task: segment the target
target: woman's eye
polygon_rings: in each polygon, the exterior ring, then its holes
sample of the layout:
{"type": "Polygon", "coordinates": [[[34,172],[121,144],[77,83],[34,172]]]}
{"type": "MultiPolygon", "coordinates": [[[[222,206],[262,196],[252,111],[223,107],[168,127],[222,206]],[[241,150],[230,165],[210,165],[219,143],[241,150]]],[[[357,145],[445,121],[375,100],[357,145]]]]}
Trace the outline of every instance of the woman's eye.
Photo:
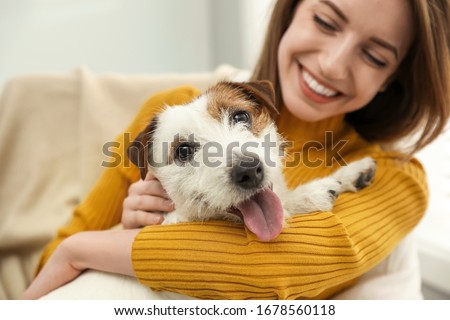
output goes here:
{"type": "Polygon", "coordinates": [[[385,68],[387,65],[387,63],[373,56],[368,50],[364,49],[363,52],[366,57],[370,63],[371,63],[377,67],[380,68],[385,68]]]}
{"type": "Polygon", "coordinates": [[[250,123],[250,116],[248,112],[242,111],[237,111],[239,112],[235,112],[232,116],[232,120],[233,124],[241,123],[248,124],[250,123]]]}
{"type": "Polygon", "coordinates": [[[319,16],[320,15],[315,14],[314,16],[314,20],[318,26],[327,31],[332,32],[338,31],[338,29],[332,24],[326,21],[319,16]]]}

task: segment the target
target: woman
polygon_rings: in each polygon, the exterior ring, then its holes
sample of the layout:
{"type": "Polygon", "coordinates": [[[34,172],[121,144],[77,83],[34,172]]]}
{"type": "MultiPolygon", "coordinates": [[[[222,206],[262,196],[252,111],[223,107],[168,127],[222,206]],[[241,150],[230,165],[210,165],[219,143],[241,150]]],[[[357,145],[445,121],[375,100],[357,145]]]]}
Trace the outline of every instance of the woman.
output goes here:
{"type": "MultiPolygon", "coordinates": [[[[40,265],[41,272],[25,294],[26,298],[36,298],[75,278],[86,268],[135,276],[144,284],[152,288],[177,292],[201,298],[264,299],[328,298],[348,287],[387,256],[421,219],[427,205],[427,188],[423,169],[417,161],[402,153],[381,150],[380,143],[394,143],[423,127],[418,139],[413,144],[411,153],[427,145],[442,131],[448,118],[450,98],[449,9],[447,0],[366,0],[279,0],[274,9],[262,54],[252,79],[270,79],[275,85],[280,113],[277,124],[281,133],[292,142],[291,153],[308,151],[307,159],[321,161],[320,166],[286,164],[285,177],[290,187],[329,174],[341,165],[343,161],[331,161],[337,153],[347,162],[367,156],[374,157],[379,165],[373,185],[355,194],[342,194],[332,212],[320,212],[297,216],[288,221],[288,226],[276,240],[263,244],[241,226],[225,222],[194,223],[181,225],[136,227],[160,223],[163,219],[157,212],[173,210],[159,182],[149,175],[145,181],[140,181],[138,168],[108,168],[88,197],[76,210],[72,220],[45,249],[40,265]],[[122,220],[127,231],[80,232],[88,230],[107,230],[122,220]],[[306,150],[311,141],[324,147],[306,150]],[[326,133],[332,131],[332,142],[326,133]]],[[[147,102],[127,131],[136,136],[157,108],[163,104],[180,104],[190,101],[200,93],[193,88],[186,87],[155,96],[147,102]]]]}

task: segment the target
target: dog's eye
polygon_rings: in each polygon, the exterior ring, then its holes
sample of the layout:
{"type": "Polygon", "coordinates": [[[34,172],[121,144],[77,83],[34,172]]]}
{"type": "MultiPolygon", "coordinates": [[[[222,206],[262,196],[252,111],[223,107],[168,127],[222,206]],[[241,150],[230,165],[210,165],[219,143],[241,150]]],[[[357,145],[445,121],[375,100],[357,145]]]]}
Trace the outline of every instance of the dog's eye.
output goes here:
{"type": "Polygon", "coordinates": [[[178,148],[178,158],[181,160],[185,160],[189,159],[189,158],[194,152],[193,147],[187,145],[183,145],[178,148]]]}
{"type": "Polygon", "coordinates": [[[238,111],[234,113],[233,112],[232,119],[233,124],[242,123],[246,124],[250,124],[250,116],[248,112],[244,111],[238,111]]]}
{"type": "Polygon", "coordinates": [[[196,150],[196,144],[190,143],[182,143],[177,147],[176,152],[176,159],[180,161],[181,162],[186,162],[190,160],[193,156],[196,150]]]}

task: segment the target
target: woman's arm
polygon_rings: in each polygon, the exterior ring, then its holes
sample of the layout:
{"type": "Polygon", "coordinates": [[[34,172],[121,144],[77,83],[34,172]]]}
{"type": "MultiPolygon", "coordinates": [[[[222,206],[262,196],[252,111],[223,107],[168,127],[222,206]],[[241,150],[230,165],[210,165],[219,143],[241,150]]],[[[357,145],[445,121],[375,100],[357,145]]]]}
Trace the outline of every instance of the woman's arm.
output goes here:
{"type": "Polygon", "coordinates": [[[146,227],[137,236],[133,244],[132,256],[135,273],[141,283],[158,290],[167,290],[202,298],[235,299],[270,299],[327,298],[340,291],[360,276],[382,261],[417,224],[425,212],[428,197],[424,171],[416,160],[404,163],[394,158],[374,155],[378,164],[377,172],[374,183],[369,187],[356,193],[340,195],[333,211],[299,215],[289,220],[288,227],[271,243],[263,243],[240,225],[224,222],[218,222],[146,227]]]}
{"type": "Polygon", "coordinates": [[[137,229],[130,230],[119,230],[97,231],[84,232],[78,233],[62,241],[31,285],[25,292],[23,298],[26,299],[36,299],[41,297],[78,277],[85,269],[94,269],[112,273],[116,273],[131,276],[135,276],[131,262],[131,251],[132,243],[136,235],[140,231],[137,229]]]}
{"type": "Polygon", "coordinates": [[[336,204],[334,212],[323,212],[296,216],[289,221],[288,226],[277,239],[269,243],[263,243],[240,225],[224,222],[193,223],[189,224],[147,227],[142,230],[87,232],[81,233],[63,242],[36,280],[36,286],[29,289],[26,297],[37,297],[69,281],[86,268],[129,275],[136,275],[142,283],[154,289],[172,291],[202,298],[261,299],[327,298],[340,291],[387,256],[397,244],[419,221],[425,209],[427,194],[423,171],[416,161],[403,164],[395,159],[378,157],[378,169],[374,185],[354,194],[343,194],[336,204]],[[57,268],[61,272],[54,273],[57,268]]]}

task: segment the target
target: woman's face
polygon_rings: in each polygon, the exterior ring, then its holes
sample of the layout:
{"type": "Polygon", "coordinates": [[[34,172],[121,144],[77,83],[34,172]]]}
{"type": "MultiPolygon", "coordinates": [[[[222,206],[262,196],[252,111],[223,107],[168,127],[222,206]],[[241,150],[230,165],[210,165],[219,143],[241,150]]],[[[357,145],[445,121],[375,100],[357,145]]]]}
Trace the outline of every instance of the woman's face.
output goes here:
{"type": "Polygon", "coordinates": [[[278,60],[279,74],[284,104],[294,116],[307,121],[316,121],[357,110],[369,103],[378,92],[384,88],[406,54],[413,40],[413,21],[411,9],[407,0],[303,0],[297,7],[292,22],[282,38],[278,50],[278,60]]]}

